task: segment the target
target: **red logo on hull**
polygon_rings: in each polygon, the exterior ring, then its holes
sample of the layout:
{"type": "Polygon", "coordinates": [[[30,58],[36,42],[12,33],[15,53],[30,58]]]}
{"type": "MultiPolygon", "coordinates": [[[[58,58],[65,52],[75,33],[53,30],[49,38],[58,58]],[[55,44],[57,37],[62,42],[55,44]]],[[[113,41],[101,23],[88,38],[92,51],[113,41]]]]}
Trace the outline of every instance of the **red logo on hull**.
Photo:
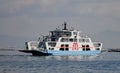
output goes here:
{"type": "Polygon", "coordinates": [[[72,48],[72,50],[78,50],[78,43],[76,42],[74,42],[72,48]]]}

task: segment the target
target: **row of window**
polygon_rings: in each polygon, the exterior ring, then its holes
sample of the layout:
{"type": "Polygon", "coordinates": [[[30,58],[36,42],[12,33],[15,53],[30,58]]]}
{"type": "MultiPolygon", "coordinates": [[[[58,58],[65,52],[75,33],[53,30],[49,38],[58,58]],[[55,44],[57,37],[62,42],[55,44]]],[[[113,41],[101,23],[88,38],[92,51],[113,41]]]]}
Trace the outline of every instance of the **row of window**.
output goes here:
{"type": "MultiPolygon", "coordinates": [[[[60,48],[60,51],[69,51],[69,48],[60,48]]],[[[90,51],[90,48],[82,48],[83,51],[90,51]]],[[[49,50],[54,50],[54,48],[49,48],[49,50]]],[[[96,50],[100,50],[100,48],[96,48],[96,50]]]]}
{"type": "Polygon", "coordinates": [[[71,32],[65,32],[57,31],[59,32],[55,31],[57,32],[51,32],[52,34],[52,36],[71,36],[71,32]]]}
{"type": "Polygon", "coordinates": [[[90,46],[88,45],[82,45],[83,51],[90,51],[90,46]]]}
{"type": "Polygon", "coordinates": [[[67,44],[64,45],[63,43],[60,48],[61,51],[65,51],[63,50],[68,51],[69,51],[69,45],[67,44]]]}
{"type": "Polygon", "coordinates": [[[84,39],[71,38],[63,38],[62,37],[61,42],[78,42],[76,41],[81,42],[90,42],[90,40],[86,38],[84,39]]]}
{"type": "Polygon", "coordinates": [[[49,45],[47,46],[55,47],[56,45],[56,43],[52,42],[51,42],[47,44],[49,45]]]}
{"type": "MultiPolygon", "coordinates": [[[[67,44],[62,44],[60,48],[61,51],[69,51],[69,45],[67,44]]],[[[88,45],[82,45],[82,50],[85,51],[90,51],[90,46],[88,45]]]]}

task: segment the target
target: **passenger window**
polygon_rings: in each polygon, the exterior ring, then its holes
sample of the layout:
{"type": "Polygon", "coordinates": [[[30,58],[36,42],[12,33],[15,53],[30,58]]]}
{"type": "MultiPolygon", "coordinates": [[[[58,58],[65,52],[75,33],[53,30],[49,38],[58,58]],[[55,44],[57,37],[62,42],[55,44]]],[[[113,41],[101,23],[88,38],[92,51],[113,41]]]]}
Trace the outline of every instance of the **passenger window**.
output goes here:
{"type": "Polygon", "coordinates": [[[64,38],[63,39],[62,37],[61,42],[64,42],[64,38]]]}
{"type": "Polygon", "coordinates": [[[55,47],[56,45],[56,43],[50,43],[52,42],[48,43],[48,46],[55,47]]]}
{"type": "Polygon", "coordinates": [[[62,44],[60,50],[63,51],[64,51],[64,44],[62,44]]]}
{"type": "Polygon", "coordinates": [[[67,43],[65,46],[65,50],[68,51],[69,49],[69,45],[67,43]]]}
{"type": "Polygon", "coordinates": [[[85,39],[86,42],[89,42],[89,39],[85,39]]]}
{"type": "Polygon", "coordinates": [[[63,38],[62,37],[61,42],[68,42],[68,38],[63,38]]]}
{"type": "Polygon", "coordinates": [[[77,32],[73,32],[74,35],[77,35],[77,32]]]}
{"type": "Polygon", "coordinates": [[[61,44],[60,50],[63,51],[69,51],[69,45],[67,44],[63,45],[65,44],[61,44]]]}
{"type": "Polygon", "coordinates": [[[85,51],[85,45],[82,45],[83,51],[85,51]]]}
{"type": "Polygon", "coordinates": [[[71,42],[73,42],[73,39],[71,38],[68,40],[71,42]]]}
{"type": "Polygon", "coordinates": [[[64,47],[64,44],[62,44],[61,47],[64,47]]]}
{"type": "Polygon", "coordinates": [[[88,45],[82,45],[83,52],[84,51],[90,51],[90,46],[88,45]]]}
{"type": "Polygon", "coordinates": [[[64,48],[60,48],[61,51],[64,51],[64,48]]]}
{"type": "Polygon", "coordinates": [[[85,42],[85,39],[82,39],[82,42],[85,42]]]}
{"type": "Polygon", "coordinates": [[[90,51],[90,49],[89,45],[86,45],[86,51],[90,51]]]}
{"type": "Polygon", "coordinates": [[[85,42],[85,39],[79,39],[79,42],[85,42]]]}
{"type": "Polygon", "coordinates": [[[74,38],[74,42],[77,42],[77,40],[78,39],[74,38]]]}

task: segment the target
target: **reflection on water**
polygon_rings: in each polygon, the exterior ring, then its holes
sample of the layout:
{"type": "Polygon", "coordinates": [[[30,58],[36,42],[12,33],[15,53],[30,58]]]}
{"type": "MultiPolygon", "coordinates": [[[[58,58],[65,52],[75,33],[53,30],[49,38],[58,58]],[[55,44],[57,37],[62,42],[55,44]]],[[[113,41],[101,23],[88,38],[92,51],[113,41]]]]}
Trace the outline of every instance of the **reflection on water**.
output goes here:
{"type": "Polygon", "coordinates": [[[120,55],[119,57],[120,53],[120,52],[104,52],[98,55],[92,56],[32,56],[31,54],[27,54],[16,51],[0,51],[0,59],[3,60],[9,60],[9,58],[13,60],[15,59],[15,61],[18,56],[18,59],[16,60],[24,60],[25,59],[30,61],[31,60],[56,60],[61,61],[65,60],[74,61],[89,61],[104,60],[120,60],[120,55]],[[19,59],[19,57],[22,58],[24,59],[19,59]]]}
{"type": "Polygon", "coordinates": [[[112,61],[110,60],[120,60],[120,55],[119,57],[120,53],[118,52],[105,52],[98,55],[92,56],[27,56],[27,59],[30,60],[43,60],[41,59],[48,60],[52,60],[65,61],[65,60],[72,61],[99,61],[104,60],[104,61],[108,60],[112,61]]]}
{"type": "Polygon", "coordinates": [[[37,56],[27,55],[19,54],[15,53],[15,54],[11,52],[13,54],[7,54],[9,53],[2,55],[0,52],[0,73],[119,73],[120,71],[120,53],[109,52],[105,52],[101,54],[94,56],[37,56]]]}
{"type": "Polygon", "coordinates": [[[53,59],[61,61],[66,60],[72,61],[76,61],[89,60],[89,61],[94,59],[98,56],[49,56],[45,58],[47,59],[45,60],[49,60],[53,59]]]}

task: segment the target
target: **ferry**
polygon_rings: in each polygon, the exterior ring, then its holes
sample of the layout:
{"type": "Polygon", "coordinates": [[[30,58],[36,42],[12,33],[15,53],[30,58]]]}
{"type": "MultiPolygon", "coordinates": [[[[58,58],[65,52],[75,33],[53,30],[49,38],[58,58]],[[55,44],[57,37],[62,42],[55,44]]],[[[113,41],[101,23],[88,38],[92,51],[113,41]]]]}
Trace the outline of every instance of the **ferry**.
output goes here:
{"type": "Polygon", "coordinates": [[[102,47],[102,43],[100,42],[92,42],[91,38],[85,35],[85,36],[80,34],[83,34],[79,31],[74,29],[67,29],[67,24],[68,23],[64,22],[63,27],[63,29],[57,28],[55,30],[51,31],[50,32],[47,36],[44,36],[40,37],[38,41],[30,41],[25,43],[26,47],[26,49],[24,50],[19,50],[20,52],[31,53],[33,54],[31,55],[38,56],[46,56],[50,55],[65,56],[71,56],[76,55],[74,56],[84,55],[82,56],[88,55],[86,56],[92,55],[96,55],[101,53],[102,47]]]}

